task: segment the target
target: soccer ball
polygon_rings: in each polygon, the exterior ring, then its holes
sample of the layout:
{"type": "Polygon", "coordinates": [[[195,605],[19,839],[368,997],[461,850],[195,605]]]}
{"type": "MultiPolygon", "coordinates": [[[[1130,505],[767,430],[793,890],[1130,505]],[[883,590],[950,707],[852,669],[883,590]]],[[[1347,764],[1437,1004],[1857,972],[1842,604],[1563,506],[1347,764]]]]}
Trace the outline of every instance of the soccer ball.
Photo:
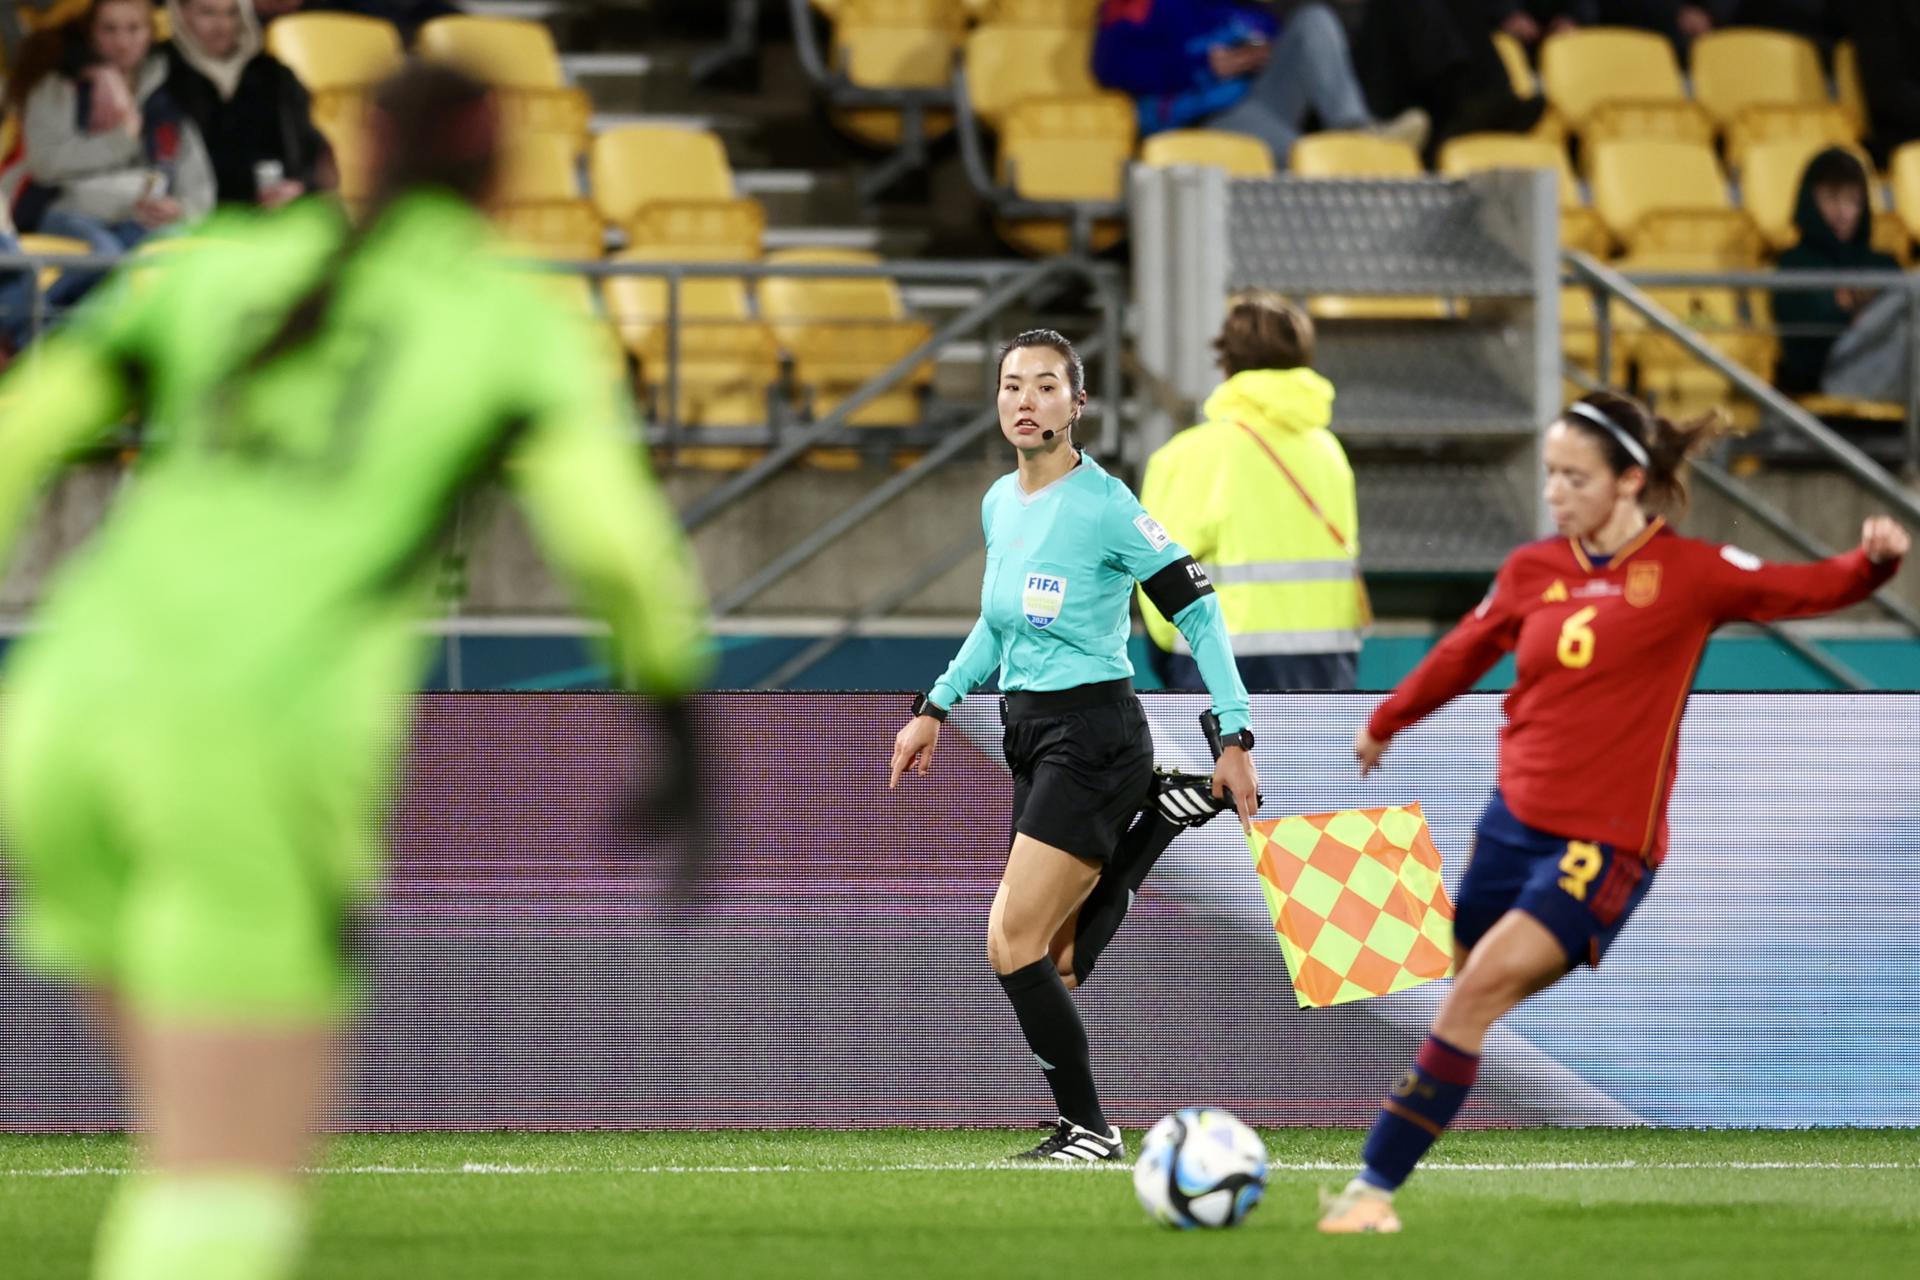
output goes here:
{"type": "Polygon", "coordinates": [[[1135,1190],[1143,1207],[1158,1222],[1182,1229],[1231,1227],[1241,1222],[1263,1197],[1268,1170],[1268,1154],[1258,1134],[1230,1113],[1218,1108],[1187,1107],[1163,1118],[1148,1131],[1134,1171],[1135,1190]]]}

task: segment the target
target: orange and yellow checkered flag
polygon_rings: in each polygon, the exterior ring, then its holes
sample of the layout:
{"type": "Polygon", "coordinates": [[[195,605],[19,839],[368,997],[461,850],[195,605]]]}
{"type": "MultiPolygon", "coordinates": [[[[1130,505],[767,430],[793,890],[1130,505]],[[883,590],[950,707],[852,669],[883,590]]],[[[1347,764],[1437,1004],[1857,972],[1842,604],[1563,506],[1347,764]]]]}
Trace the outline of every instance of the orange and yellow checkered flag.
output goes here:
{"type": "Polygon", "coordinates": [[[1249,844],[1301,1008],[1329,1006],[1402,990],[1451,975],[1453,910],[1442,881],[1442,864],[1418,802],[1409,805],[1256,821],[1249,844]]]}

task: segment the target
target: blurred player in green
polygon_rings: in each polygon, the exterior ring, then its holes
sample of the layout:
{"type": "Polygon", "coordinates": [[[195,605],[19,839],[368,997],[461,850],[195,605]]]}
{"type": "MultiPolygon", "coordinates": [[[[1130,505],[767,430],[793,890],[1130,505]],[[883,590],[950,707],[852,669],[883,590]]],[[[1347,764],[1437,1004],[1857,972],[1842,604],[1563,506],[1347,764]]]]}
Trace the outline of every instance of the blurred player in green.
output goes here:
{"type": "Polygon", "coordinates": [[[485,88],[448,69],[416,64],[383,88],[372,122],[377,194],[357,229],[321,201],[209,224],[202,243],[122,274],[0,388],[0,529],[18,529],[38,489],[67,457],[134,413],[150,429],[146,463],[100,532],[54,584],[35,634],[10,657],[0,751],[0,790],[20,882],[17,941],[28,963],[94,990],[123,1062],[145,1138],[145,1171],[125,1181],[101,1228],[94,1273],[101,1280],[262,1280],[294,1269],[304,1229],[299,1186],[353,984],[343,943],[346,921],[379,870],[379,832],[425,651],[414,624],[459,496],[503,468],[547,553],[613,627],[616,672],[631,689],[668,699],[697,687],[711,665],[704,600],[677,522],[638,457],[614,377],[584,325],[532,278],[493,254],[483,213],[499,155],[495,103],[485,88]]]}

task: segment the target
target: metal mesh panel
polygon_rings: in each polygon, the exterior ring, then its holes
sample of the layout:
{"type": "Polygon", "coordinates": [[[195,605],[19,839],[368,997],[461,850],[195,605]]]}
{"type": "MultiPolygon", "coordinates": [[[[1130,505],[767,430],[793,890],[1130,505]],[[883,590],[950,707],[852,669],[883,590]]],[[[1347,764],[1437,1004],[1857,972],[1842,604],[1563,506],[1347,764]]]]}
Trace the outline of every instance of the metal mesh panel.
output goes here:
{"type": "Polygon", "coordinates": [[[1228,185],[1229,280],[1236,286],[1266,286],[1299,293],[1436,294],[1527,297],[1533,293],[1532,267],[1490,236],[1482,220],[1481,197],[1462,181],[1277,179],[1232,181],[1228,185]]]}
{"type": "Polygon", "coordinates": [[[1536,432],[1528,399],[1496,370],[1490,360],[1489,341],[1497,343],[1501,334],[1476,321],[1415,322],[1346,322],[1324,324],[1314,366],[1337,387],[1334,428],[1342,435],[1485,435],[1531,437],[1536,432]]]}
{"type": "Polygon", "coordinates": [[[1355,461],[1363,567],[1370,571],[1437,572],[1492,572],[1515,545],[1532,539],[1531,506],[1505,462],[1495,460],[1387,459],[1360,458],[1355,461]]]}

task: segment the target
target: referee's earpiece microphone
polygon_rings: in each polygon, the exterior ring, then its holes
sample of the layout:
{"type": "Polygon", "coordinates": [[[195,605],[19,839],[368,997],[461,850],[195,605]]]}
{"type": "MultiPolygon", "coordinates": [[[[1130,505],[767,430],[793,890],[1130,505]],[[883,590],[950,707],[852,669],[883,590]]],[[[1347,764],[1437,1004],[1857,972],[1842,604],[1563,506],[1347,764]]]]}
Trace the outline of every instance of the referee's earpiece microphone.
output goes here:
{"type": "Polygon", "coordinates": [[[1051,429],[1043,430],[1042,437],[1043,441],[1050,441],[1056,433],[1051,429]]]}

